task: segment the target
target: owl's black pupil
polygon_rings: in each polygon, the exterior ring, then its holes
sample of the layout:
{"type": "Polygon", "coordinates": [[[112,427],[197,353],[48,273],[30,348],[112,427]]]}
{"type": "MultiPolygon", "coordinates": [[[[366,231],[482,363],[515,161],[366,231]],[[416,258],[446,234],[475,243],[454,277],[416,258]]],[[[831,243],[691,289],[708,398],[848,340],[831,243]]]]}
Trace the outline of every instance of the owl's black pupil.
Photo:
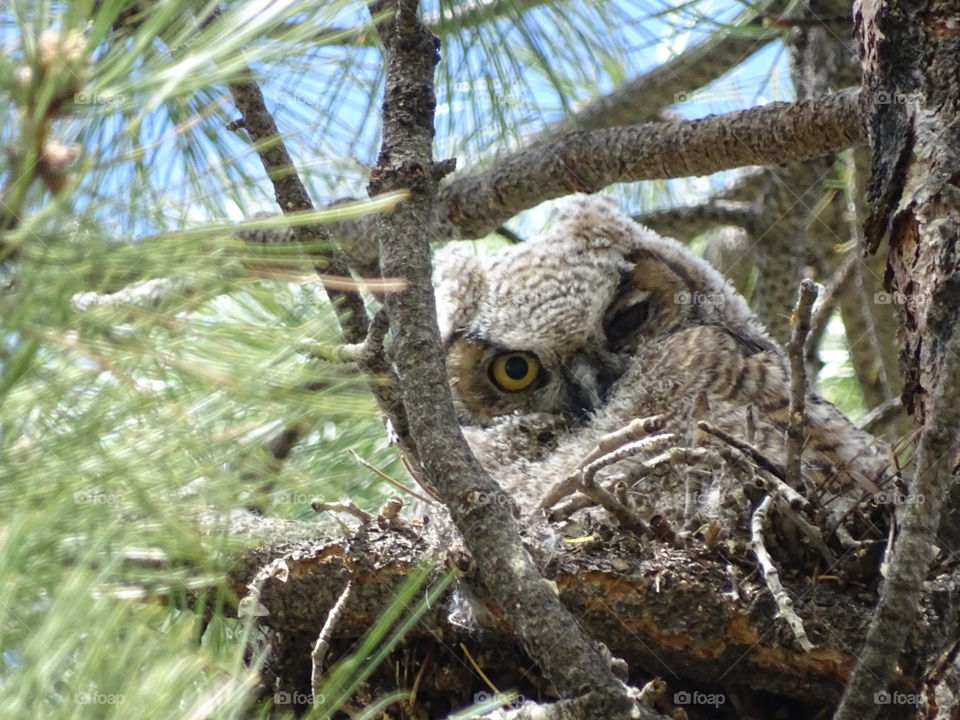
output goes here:
{"type": "Polygon", "coordinates": [[[504,368],[507,375],[514,380],[521,380],[525,378],[528,372],[528,363],[526,359],[521,356],[515,355],[508,358],[505,363],[504,368]]]}

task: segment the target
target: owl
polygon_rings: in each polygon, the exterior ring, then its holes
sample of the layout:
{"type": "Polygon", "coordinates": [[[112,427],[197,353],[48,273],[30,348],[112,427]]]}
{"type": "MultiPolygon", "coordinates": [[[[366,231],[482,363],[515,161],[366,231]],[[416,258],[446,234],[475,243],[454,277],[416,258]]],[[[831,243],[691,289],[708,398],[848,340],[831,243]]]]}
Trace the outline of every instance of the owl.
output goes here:
{"type": "MultiPolygon", "coordinates": [[[[534,508],[550,489],[597,457],[595,447],[639,418],[658,417],[657,442],[609,462],[596,475],[597,482],[608,487],[622,483],[639,515],[687,525],[715,514],[739,481],[722,467],[680,468],[656,475],[640,472],[647,460],[671,447],[707,446],[721,442],[697,429],[700,420],[752,444],[776,463],[783,464],[789,412],[789,372],[787,358],[739,293],[713,267],[673,239],[662,237],[626,216],[607,197],[578,195],[563,202],[545,234],[485,256],[455,246],[439,254],[435,276],[440,326],[450,387],[464,434],[481,463],[526,509],[534,508]],[[697,488],[691,508],[691,472],[697,488]]],[[[811,392],[806,399],[807,437],[803,458],[803,492],[816,497],[837,524],[853,505],[890,481],[889,453],[849,421],[837,408],[811,392]]]]}

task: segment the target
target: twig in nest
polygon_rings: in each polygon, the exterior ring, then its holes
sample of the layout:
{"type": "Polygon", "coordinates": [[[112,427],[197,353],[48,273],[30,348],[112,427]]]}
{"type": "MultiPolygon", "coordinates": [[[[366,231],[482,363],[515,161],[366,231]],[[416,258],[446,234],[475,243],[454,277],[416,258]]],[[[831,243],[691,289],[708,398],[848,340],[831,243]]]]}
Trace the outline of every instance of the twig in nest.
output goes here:
{"type": "Polygon", "coordinates": [[[467,660],[473,669],[487,685],[494,694],[499,695],[502,693],[497,686],[493,683],[476,661],[462,641],[459,646],[467,660]]]}
{"type": "Polygon", "coordinates": [[[649,528],[645,522],[637,516],[632,508],[620,502],[611,492],[597,484],[592,475],[588,477],[584,474],[579,490],[613,515],[620,523],[622,527],[633,532],[638,535],[644,535],[649,533],[649,528]]]}
{"type": "Polygon", "coordinates": [[[880,427],[892,420],[903,411],[902,399],[898,396],[890,398],[871,410],[860,424],[859,427],[866,432],[871,433],[878,427],[880,427]]]}
{"type": "Polygon", "coordinates": [[[802,480],[801,469],[802,452],[806,433],[806,405],[807,383],[804,353],[806,340],[809,333],[812,309],[818,293],[816,286],[810,279],[804,279],[801,283],[796,307],[791,317],[791,336],[786,348],[790,364],[790,389],[789,422],[786,434],[785,482],[792,487],[799,487],[802,480]]]}
{"type": "Polygon", "coordinates": [[[781,583],[779,577],[779,572],[773,562],[765,546],[764,537],[764,527],[768,513],[773,504],[772,496],[767,496],[753,514],[751,521],[751,548],[755,555],[765,580],[767,587],[771,593],[778,608],[777,615],[784,618],[804,652],[809,651],[814,647],[807,636],[802,621],[793,609],[793,603],[788,593],[781,583]]]}
{"type": "Polygon", "coordinates": [[[342,613],[346,603],[353,590],[353,580],[349,580],[339,598],[329,612],[311,653],[312,666],[311,671],[311,686],[313,697],[317,698],[321,697],[320,689],[323,672],[323,667],[329,647],[332,632],[342,613]]]}
{"type": "Polygon", "coordinates": [[[783,480],[785,476],[783,467],[775,463],[760,451],[751,445],[736,438],[730,435],[724,431],[705,422],[701,422],[697,424],[699,428],[718,438],[751,458],[760,468],[766,470],[779,479],[783,480]]]}
{"type": "Polygon", "coordinates": [[[359,508],[350,501],[343,503],[328,503],[318,500],[311,501],[311,507],[316,513],[329,512],[352,515],[358,519],[364,525],[369,525],[375,520],[374,516],[367,512],[359,508]]]}
{"type": "Polygon", "coordinates": [[[570,499],[568,502],[552,510],[548,514],[548,519],[552,522],[561,522],[568,519],[579,510],[589,507],[594,504],[593,500],[583,495],[579,495],[570,499]]]}
{"type": "Polygon", "coordinates": [[[808,367],[814,367],[817,357],[817,351],[831,317],[837,305],[840,295],[853,275],[853,271],[856,265],[861,259],[858,252],[850,252],[840,264],[826,284],[823,299],[811,317],[809,337],[805,344],[804,353],[805,361],[808,367]]]}
{"type": "Polygon", "coordinates": [[[821,531],[818,527],[803,516],[802,512],[812,512],[813,508],[811,502],[797,491],[778,478],[767,472],[762,471],[754,476],[758,484],[763,487],[765,491],[774,497],[778,509],[784,516],[789,518],[793,523],[807,538],[813,546],[830,566],[834,565],[837,560],[824,541],[821,531]]]}
{"type": "Polygon", "coordinates": [[[697,448],[678,446],[669,449],[639,464],[628,471],[627,476],[634,486],[641,480],[651,474],[657,473],[665,468],[680,467],[688,467],[696,465],[707,465],[713,470],[719,469],[722,465],[721,455],[711,448],[697,448]]]}
{"type": "Polygon", "coordinates": [[[777,494],[784,502],[788,506],[797,510],[808,511],[812,510],[810,501],[796,490],[788,485],[779,478],[769,473],[759,473],[756,476],[761,485],[769,492],[777,494]]]}
{"type": "Polygon", "coordinates": [[[430,505],[435,505],[439,501],[427,497],[402,484],[367,461],[358,454],[353,449],[348,449],[348,453],[361,465],[375,474],[383,480],[400,490],[430,505]]]}
{"type": "Polygon", "coordinates": [[[783,483],[773,492],[777,509],[782,515],[790,520],[793,524],[808,540],[825,561],[828,567],[832,567],[837,563],[837,559],[824,540],[820,528],[805,518],[789,499],[789,495],[781,494],[780,489],[788,487],[783,483]]]}

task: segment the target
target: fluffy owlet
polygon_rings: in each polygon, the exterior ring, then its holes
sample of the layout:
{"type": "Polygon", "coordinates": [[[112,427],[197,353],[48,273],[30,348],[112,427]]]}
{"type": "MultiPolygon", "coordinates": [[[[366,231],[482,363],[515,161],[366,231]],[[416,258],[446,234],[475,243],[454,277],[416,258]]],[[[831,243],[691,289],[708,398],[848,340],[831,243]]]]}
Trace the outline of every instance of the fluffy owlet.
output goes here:
{"type": "MultiPolygon", "coordinates": [[[[700,419],[735,437],[748,440],[773,461],[783,464],[788,410],[789,369],[783,352],[750,310],[745,300],[716,270],[674,240],[660,236],[623,215],[607,198],[579,195],[564,203],[546,234],[483,257],[458,248],[442,253],[437,266],[438,310],[452,392],[467,439],[483,465],[529,509],[557,482],[575,472],[598,442],[638,418],[661,415],[666,445],[693,446],[720,442],[695,431],[700,419]]],[[[890,477],[888,453],[829,403],[812,393],[807,398],[807,442],[804,453],[804,487],[837,522],[854,503],[883,485],[890,477]]],[[[595,476],[600,484],[624,479],[639,515],[690,523],[690,492],[680,472],[637,479],[636,469],[647,457],[639,451],[607,465],[595,476]]],[[[732,481],[716,468],[705,474],[696,496],[697,516],[715,513],[732,481]]]]}

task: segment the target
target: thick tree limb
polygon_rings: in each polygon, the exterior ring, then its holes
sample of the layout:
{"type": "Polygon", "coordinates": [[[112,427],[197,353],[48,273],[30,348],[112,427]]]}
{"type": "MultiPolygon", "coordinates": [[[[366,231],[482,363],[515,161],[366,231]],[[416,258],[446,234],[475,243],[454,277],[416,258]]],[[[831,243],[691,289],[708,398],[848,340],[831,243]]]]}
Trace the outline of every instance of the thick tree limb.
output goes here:
{"type": "MultiPolygon", "coordinates": [[[[553,577],[561,602],[575,613],[581,627],[629,662],[635,683],[639,671],[664,678],[672,686],[679,680],[727,690],[745,686],[780,696],[778,705],[814,699],[828,706],[838,702],[856,659],[864,618],[871,610],[863,595],[831,580],[816,582],[782,572],[781,582],[794,599],[794,609],[816,647],[809,653],[799,651],[791,632],[776,620],[777,609],[763,580],[730,567],[722,558],[705,556],[702,548],[679,548],[658,542],[633,555],[617,543],[596,542],[572,545],[561,543],[553,577]]],[[[329,541],[306,540],[258,548],[232,565],[229,584],[241,598],[260,568],[280,560],[290,569],[286,577],[270,576],[261,583],[258,601],[266,613],[257,621],[276,633],[307,638],[298,658],[309,667],[311,650],[348,578],[356,577],[353,595],[332,633],[330,661],[353,644],[375,621],[406,576],[422,561],[423,541],[398,531],[371,527],[353,536],[329,541]]],[[[412,645],[439,640],[442,653],[464,641],[473,649],[484,642],[499,647],[512,646],[519,638],[497,605],[487,602],[479,619],[482,631],[466,633],[448,624],[449,599],[422,618],[413,632],[412,645]]],[[[931,657],[956,635],[956,618],[938,613],[934,608],[957,592],[957,573],[937,580],[939,595],[924,600],[924,626],[916,628],[912,645],[917,657],[931,657]]],[[[918,669],[907,665],[896,688],[907,693],[916,686],[918,669]]]]}
{"type": "Polygon", "coordinates": [[[908,503],[901,531],[894,545],[879,603],[871,621],[860,657],[834,720],[871,720],[879,710],[874,695],[885,690],[903,649],[922,599],[923,584],[933,554],[943,501],[952,477],[953,464],[960,439],[960,364],[960,342],[954,341],[950,350],[946,367],[929,409],[928,421],[924,428],[917,453],[916,472],[909,494],[915,501],[908,503]]]}
{"type": "MultiPolygon", "coordinates": [[[[960,499],[951,493],[946,509],[942,506],[956,460],[960,420],[960,334],[956,331],[960,320],[960,246],[960,204],[956,184],[960,166],[958,126],[960,117],[960,81],[955,70],[960,61],[960,47],[948,29],[955,10],[948,2],[931,2],[920,18],[898,3],[858,6],[855,21],[863,71],[865,113],[874,160],[867,195],[872,210],[865,224],[865,246],[874,252],[885,237],[889,239],[887,278],[901,314],[900,355],[905,380],[903,403],[922,430],[914,478],[908,490],[915,501],[907,505],[903,527],[894,547],[880,601],[869,630],[861,657],[836,716],[838,720],[870,719],[876,715],[875,693],[883,690],[901,654],[907,630],[915,617],[942,512],[955,523],[960,499]]],[[[951,555],[960,549],[955,528],[941,535],[951,555]]]]}
{"type": "Polygon", "coordinates": [[[437,41],[418,20],[416,0],[382,0],[371,5],[372,16],[389,11],[391,16],[377,25],[386,54],[386,84],[383,108],[383,140],[380,156],[370,179],[371,194],[402,188],[410,190],[410,198],[380,220],[380,266],[384,276],[405,278],[408,289],[386,294],[385,302],[394,338],[392,350],[411,432],[427,481],[446,504],[473,557],[484,585],[496,594],[505,613],[523,639],[529,651],[564,698],[593,696],[595,714],[618,717],[633,706],[624,685],[614,676],[596,645],[585,637],[541,576],[519,539],[518,528],[507,503],[477,501],[481,498],[502,497],[503,492],[474,459],[459,429],[445,375],[431,279],[430,244],[437,181],[447,166],[433,164],[432,153],[434,97],[432,72],[439,59],[437,41]]]}
{"type": "Polygon", "coordinates": [[[856,90],[852,89],[798,103],[777,103],[693,121],[647,124],[585,132],[572,132],[551,143],[505,157],[491,170],[456,179],[440,190],[440,217],[447,225],[445,233],[458,233],[462,237],[483,237],[518,212],[550,199],[574,192],[595,192],[612,183],[704,175],[723,170],[757,164],[777,164],[827,155],[855,144],[863,138],[856,90]]]}

